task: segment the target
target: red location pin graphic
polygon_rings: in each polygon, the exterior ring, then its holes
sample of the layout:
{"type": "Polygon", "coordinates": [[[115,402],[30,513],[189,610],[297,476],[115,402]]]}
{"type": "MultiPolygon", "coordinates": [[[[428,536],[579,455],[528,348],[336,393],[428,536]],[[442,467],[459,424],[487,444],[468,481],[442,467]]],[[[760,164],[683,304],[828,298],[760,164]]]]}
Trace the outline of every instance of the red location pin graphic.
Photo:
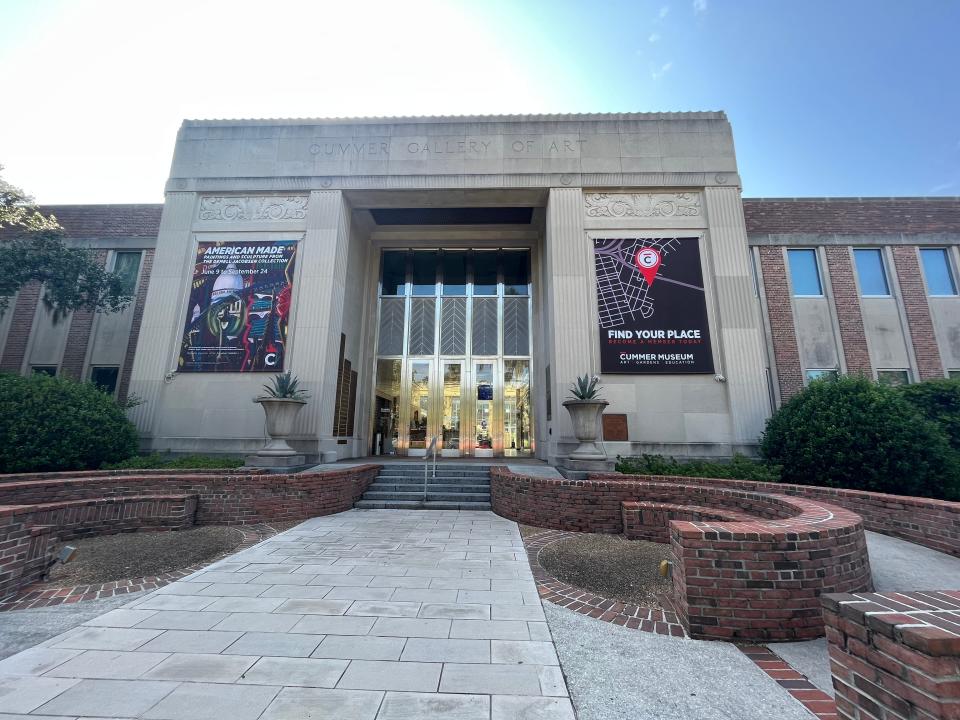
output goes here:
{"type": "Polygon", "coordinates": [[[659,267],[661,263],[661,255],[659,251],[650,247],[644,247],[637,251],[635,258],[635,263],[638,269],[646,281],[648,285],[651,285],[656,276],[659,267]]]}

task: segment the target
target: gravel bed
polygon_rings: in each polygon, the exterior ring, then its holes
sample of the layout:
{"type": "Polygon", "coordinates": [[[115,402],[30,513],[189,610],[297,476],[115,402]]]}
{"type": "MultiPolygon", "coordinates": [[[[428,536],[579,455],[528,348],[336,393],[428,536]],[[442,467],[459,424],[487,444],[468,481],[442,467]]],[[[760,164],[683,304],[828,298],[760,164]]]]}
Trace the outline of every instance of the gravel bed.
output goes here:
{"type": "Polygon", "coordinates": [[[243,540],[242,534],[234,527],[204,526],[184,530],[174,531],[124,533],[71,541],[67,543],[78,548],[74,561],[54,566],[45,585],[58,587],[104,583],[123,579],[158,575],[213,559],[236,548],[243,540]]]}
{"type": "Polygon", "coordinates": [[[622,536],[598,534],[577,534],[572,537],[548,545],[540,551],[539,560],[542,567],[559,580],[621,602],[649,607],[660,607],[657,595],[671,593],[672,581],[659,576],[659,565],[662,560],[674,560],[669,545],[635,540],[626,540],[622,536]]]}

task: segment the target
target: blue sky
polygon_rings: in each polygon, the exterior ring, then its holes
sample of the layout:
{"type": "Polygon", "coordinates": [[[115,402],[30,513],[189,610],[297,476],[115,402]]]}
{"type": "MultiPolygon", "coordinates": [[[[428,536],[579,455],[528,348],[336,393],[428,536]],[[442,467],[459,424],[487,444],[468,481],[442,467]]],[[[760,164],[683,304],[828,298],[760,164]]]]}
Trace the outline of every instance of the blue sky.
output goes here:
{"type": "Polygon", "coordinates": [[[0,120],[0,159],[6,178],[32,192],[40,202],[160,202],[177,129],[182,118],[704,110],[725,110],[732,122],[746,197],[960,195],[960,4],[957,0],[875,1],[665,0],[660,2],[546,1],[272,2],[176,0],[152,4],[114,0],[0,0],[0,68],[8,80],[0,120]]]}

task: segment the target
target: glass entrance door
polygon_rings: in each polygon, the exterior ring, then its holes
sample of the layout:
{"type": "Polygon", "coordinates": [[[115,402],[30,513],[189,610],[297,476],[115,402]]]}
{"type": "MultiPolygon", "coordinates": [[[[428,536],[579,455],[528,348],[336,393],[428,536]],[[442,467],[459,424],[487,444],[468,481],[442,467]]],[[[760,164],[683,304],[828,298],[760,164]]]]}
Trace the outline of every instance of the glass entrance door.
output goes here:
{"type": "Polygon", "coordinates": [[[408,439],[408,456],[425,456],[433,433],[431,423],[435,416],[432,400],[434,396],[431,385],[433,376],[433,362],[429,360],[410,360],[408,364],[407,374],[408,388],[408,402],[406,423],[408,439]]]}
{"type": "Polygon", "coordinates": [[[441,407],[439,408],[441,453],[443,457],[457,457],[462,455],[464,390],[465,379],[464,374],[464,364],[462,360],[449,360],[443,359],[441,363],[442,369],[442,388],[439,396],[441,407]]]}

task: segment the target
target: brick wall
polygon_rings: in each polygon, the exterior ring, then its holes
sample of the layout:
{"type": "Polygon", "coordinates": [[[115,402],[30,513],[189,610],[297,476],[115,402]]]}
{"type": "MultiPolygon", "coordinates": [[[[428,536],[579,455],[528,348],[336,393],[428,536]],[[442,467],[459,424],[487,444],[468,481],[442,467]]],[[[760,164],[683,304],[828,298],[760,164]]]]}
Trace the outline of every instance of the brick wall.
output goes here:
{"type": "Polygon", "coordinates": [[[117,398],[121,403],[126,401],[129,389],[130,378],[141,327],[145,303],[155,250],[148,249],[143,253],[142,267],[140,273],[138,286],[134,302],[134,308],[130,332],[125,355],[121,370],[117,398]]]}
{"type": "Polygon", "coordinates": [[[791,301],[791,297],[782,248],[765,246],[759,249],[764,289],[774,355],[774,370],[780,391],[781,401],[785,401],[802,389],[804,385],[791,301]]]}
{"type": "Polygon", "coordinates": [[[893,248],[894,261],[903,303],[916,360],[920,380],[943,378],[944,374],[939,351],[917,255],[917,248],[912,246],[899,246],[893,248]]]}
{"type": "Polygon", "coordinates": [[[860,302],[860,296],[854,276],[854,270],[849,247],[843,246],[827,246],[825,250],[831,285],[839,326],[843,353],[848,375],[861,375],[872,379],[872,366],[864,328],[860,302]]]}
{"type": "MultiPolygon", "coordinates": [[[[85,308],[73,312],[70,319],[70,325],[61,365],[61,374],[76,379],[81,379],[95,313],[91,310],[85,308]]],[[[95,255],[96,259],[101,266],[105,265],[107,254],[107,250],[98,250],[95,255]]]]}
{"type": "Polygon", "coordinates": [[[830,659],[838,715],[843,720],[865,720],[871,718],[911,720],[955,720],[960,717],[960,591],[850,594],[823,597],[823,614],[826,625],[830,659]]]}
{"type": "Polygon", "coordinates": [[[0,516],[0,599],[37,580],[59,540],[85,535],[137,530],[182,527],[189,523],[226,525],[297,521],[352,509],[379,471],[379,465],[364,465],[324,473],[279,474],[213,471],[184,473],[164,471],[125,474],[121,471],[78,473],[47,473],[0,477],[0,516]]]}
{"type": "Polygon", "coordinates": [[[24,285],[20,290],[14,303],[6,310],[13,313],[0,360],[0,371],[17,373],[21,371],[42,286],[36,282],[31,282],[24,285]]]}
{"type": "Polygon", "coordinates": [[[878,198],[872,199],[850,198],[753,199],[744,197],[743,204],[747,232],[751,234],[761,233],[780,234],[805,233],[862,235],[867,234],[901,234],[956,232],[960,229],[960,203],[954,198],[878,198]]]}

